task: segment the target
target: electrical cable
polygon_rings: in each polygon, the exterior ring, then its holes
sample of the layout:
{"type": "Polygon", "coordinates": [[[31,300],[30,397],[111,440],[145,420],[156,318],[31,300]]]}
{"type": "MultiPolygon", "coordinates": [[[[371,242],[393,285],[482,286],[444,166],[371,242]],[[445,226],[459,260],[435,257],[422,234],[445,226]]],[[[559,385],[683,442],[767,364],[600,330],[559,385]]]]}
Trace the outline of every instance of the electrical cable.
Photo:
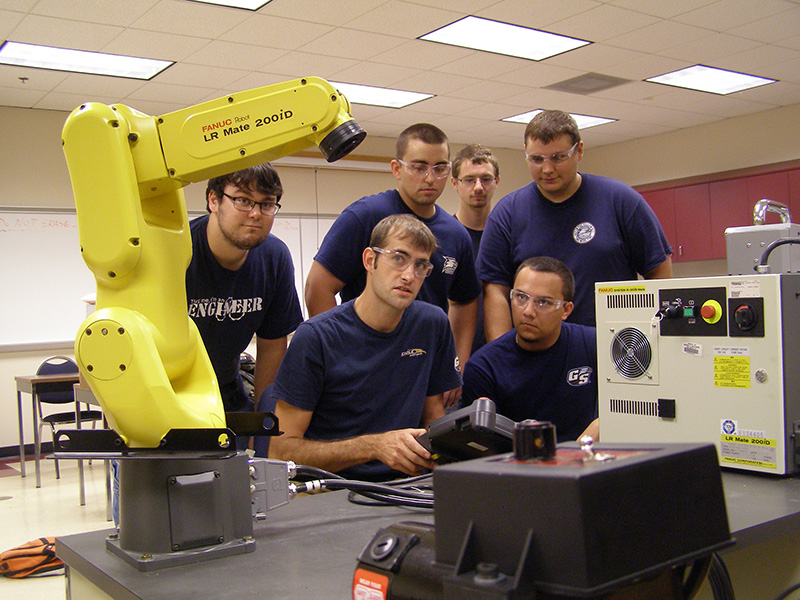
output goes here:
{"type": "Polygon", "coordinates": [[[728,571],[724,563],[717,553],[712,553],[711,566],[708,576],[709,583],[711,587],[713,598],[716,600],[735,600],[735,595],[728,571]]]}
{"type": "Polygon", "coordinates": [[[351,490],[348,496],[349,501],[356,504],[369,505],[388,505],[427,509],[433,509],[433,492],[430,484],[426,485],[422,482],[431,478],[431,473],[413,477],[381,483],[377,483],[345,479],[338,475],[318,468],[302,465],[298,465],[295,470],[297,481],[293,483],[295,493],[309,492],[324,489],[332,490],[345,489],[351,490]]]}
{"type": "Polygon", "coordinates": [[[306,465],[295,465],[295,492],[300,493],[323,489],[349,489],[348,499],[351,503],[370,506],[402,506],[431,510],[433,506],[433,496],[432,483],[423,484],[432,478],[431,472],[417,476],[377,483],[346,479],[334,473],[319,468],[306,465]]]}
{"type": "Polygon", "coordinates": [[[800,582],[791,586],[779,594],[774,600],[785,600],[793,592],[800,589],[800,582]]]}
{"type": "Polygon", "coordinates": [[[707,576],[711,566],[711,557],[704,557],[694,561],[691,566],[683,584],[682,592],[684,600],[692,600],[696,595],[707,576]]]}

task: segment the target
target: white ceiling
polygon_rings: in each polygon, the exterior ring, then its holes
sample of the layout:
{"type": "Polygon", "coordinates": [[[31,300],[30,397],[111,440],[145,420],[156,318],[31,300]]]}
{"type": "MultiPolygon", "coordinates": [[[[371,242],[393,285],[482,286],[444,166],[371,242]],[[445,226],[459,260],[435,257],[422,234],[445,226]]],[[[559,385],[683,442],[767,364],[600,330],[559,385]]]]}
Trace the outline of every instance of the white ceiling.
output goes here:
{"type": "Polygon", "coordinates": [[[330,80],[432,93],[436,96],[400,110],[354,105],[354,117],[370,135],[394,138],[406,126],[423,120],[439,125],[455,143],[479,142],[495,148],[520,148],[524,125],[504,123],[499,119],[537,108],[554,108],[618,120],[583,132],[584,140],[595,147],[800,103],[800,0],[273,0],[257,12],[203,4],[189,0],[0,0],[0,39],[169,60],[177,62],[149,82],[0,65],[0,106],[70,111],[86,100],[124,104],[156,116],[234,92],[313,74],[330,80]],[[422,41],[416,38],[469,14],[592,41],[588,46],[538,62],[422,41]],[[778,83],[726,96],[676,89],[642,80],[697,63],[777,79],[778,83]],[[625,84],[589,95],[566,93],[543,88],[590,72],[631,80],[625,84]]]}

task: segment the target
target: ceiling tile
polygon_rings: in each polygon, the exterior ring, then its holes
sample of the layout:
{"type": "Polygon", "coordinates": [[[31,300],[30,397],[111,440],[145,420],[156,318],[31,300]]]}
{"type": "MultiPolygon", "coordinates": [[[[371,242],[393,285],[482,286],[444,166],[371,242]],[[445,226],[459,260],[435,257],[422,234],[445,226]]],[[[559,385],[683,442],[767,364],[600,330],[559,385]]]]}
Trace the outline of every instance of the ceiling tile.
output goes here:
{"type": "Polygon", "coordinates": [[[302,51],[363,60],[390,50],[403,44],[404,40],[400,37],[356,31],[351,29],[337,28],[301,46],[302,51]]]}
{"type": "Polygon", "coordinates": [[[476,77],[483,79],[491,79],[519,69],[529,65],[530,61],[525,59],[485,52],[477,51],[467,56],[447,63],[434,68],[439,72],[476,77]]]}
{"type": "Polygon", "coordinates": [[[219,40],[209,42],[185,58],[186,63],[219,67],[223,68],[232,66],[239,70],[258,70],[269,66],[287,55],[288,51],[219,40]]]}
{"type": "Polygon", "coordinates": [[[555,8],[552,0],[503,0],[493,4],[477,14],[480,16],[541,30],[548,29],[552,24],[601,6],[602,2],[594,0],[560,0],[555,8]]]}
{"type": "Polygon", "coordinates": [[[668,1],[660,0],[610,0],[611,4],[661,18],[672,18],[698,8],[712,4],[718,0],[672,0],[668,1]]]}
{"type": "Polygon", "coordinates": [[[122,27],[86,22],[74,21],[28,14],[8,35],[9,39],[18,42],[93,51],[97,51],[104,47],[123,31],[122,27]]]}
{"type": "Polygon", "coordinates": [[[326,78],[335,78],[338,73],[358,63],[358,60],[295,51],[287,53],[280,57],[268,62],[261,69],[271,73],[285,74],[292,78],[308,75],[314,75],[326,78]]]}
{"type": "Polygon", "coordinates": [[[208,87],[202,87],[164,84],[159,82],[150,81],[143,85],[128,96],[132,101],[137,100],[148,100],[156,102],[163,100],[185,106],[191,106],[205,100],[211,89],[208,87]]]}
{"type": "Polygon", "coordinates": [[[702,27],[714,31],[722,32],[736,27],[740,27],[750,22],[754,21],[789,10],[792,6],[783,0],[719,0],[712,4],[675,16],[674,20],[698,27],[702,27]]]}
{"type": "Polygon", "coordinates": [[[362,61],[336,72],[336,80],[345,83],[360,83],[365,85],[381,87],[392,87],[397,82],[415,75],[419,73],[419,69],[408,67],[401,67],[366,61],[362,61]]]}
{"type": "Polygon", "coordinates": [[[710,64],[716,66],[715,61],[730,54],[735,54],[749,51],[762,45],[758,42],[726,34],[715,33],[706,37],[687,42],[678,46],[666,49],[661,53],[664,56],[695,63],[710,64]]]}
{"type": "Polygon", "coordinates": [[[595,42],[603,41],[627,33],[634,31],[658,22],[658,18],[634,11],[609,5],[600,5],[565,19],[557,21],[548,26],[548,31],[595,42]]]}
{"type": "Polygon", "coordinates": [[[71,73],[57,85],[53,87],[53,91],[60,93],[82,96],[84,101],[99,101],[98,98],[105,98],[112,102],[119,102],[144,85],[143,81],[134,79],[91,75],[79,73],[71,73]]]}
{"type": "Polygon", "coordinates": [[[0,10],[0,39],[8,39],[11,33],[19,24],[24,19],[25,14],[20,12],[5,10],[0,10]]]}
{"type": "Polygon", "coordinates": [[[6,88],[18,88],[22,90],[29,90],[48,91],[52,89],[69,76],[66,72],[15,66],[4,65],[0,65],[0,86],[6,88]]]}
{"type": "Polygon", "coordinates": [[[334,29],[332,26],[258,14],[255,15],[217,36],[221,39],[229,41],[290,50],[299,48],[309,42],[317,39],[334,29]]]}
{"type": "Polygon", "coordinates": [[[171,0],[161,0],[138,19],[129,25],[136,29],[180,34],[189,36],[196,35],[200,32],[215,32],[215,35],[205,35],[204,37],[216,38],[220,34],[228,31],[236,25],[258,16],[247,11],[202,3],[171,0]]]}
{"type": "Polygon", "coordinates": [[[120,26],[129,26],[159,2],[159,0],[123,0],[83,1],[77,2],[73,0],[39,0],[31,10],[32,14],[54,17],[71,20],[106,24],[120,26]]]}
{"type": "Polygon", "coordinates": [[[26,87],[6,87],[0,84],[0,102],[5,106],[27,108],[31,108],[47,94],[47,91],[26,87]]]}
{"type": "Polygon", "coordinates": [[[436,8],[429,5],[412,4],[401,0],[391,0],[346,23],[348,28],[409,38],[416,38],[446,25],[461,18],[461,8],[457,12],[436,8]]]}
{"type": "Polygon", "coordinates": [[[711,31],[692,26],[670,21],[662,21],[605,41],[610,45],[617,46],[634,50],[646,51],[650,53],[658,53],[667,48],[672,48],[711,35],[711,31]]]}
{"type": "Polygon", "coordinates": [[[412,66],[427,69],[431,69],[462,58],[474,56],[477,51],[438,43],[415,39],[401,44],[388,51],[380,53],[371,57],[371,61],[402,66],[412,66]]]}
{"type": "Polygon", "coordinates": [[[782,40],[796,36],[800,26],[800,7],[794,7],[789,10],[727,30],[730,34],[766,43],[776,43],[782,40]]]}
{"type": "Polygon", "coordinates": [[[445,94],[452,90],[462,89],[467,86],[479,83],[481,80],[477,78],[438,72],[439,71],[424,71],[405,79],[399,80],[396,84],[397,87],[410,91],[415,91],[423,93],[440,94],[445,94]]]}
{"type": "Polygon", "coordinates": [[[272,1],[261,9],[260,14],[279,16],[304,21],[332,26],[342,26],[368,12],[374,9],[378,4],[389,0],[348,0],[344,2],[337,2],[313,0],[292,0],[291,2],[281,1],[272,1]]]}
{"type": "Polygon", "coordinates": [[[107,44],[101,47],[100,51],[108,53],[166,60],[179,61],[183,60],[209,43],[206,39],[188,36],[127,28],[107,44]]]}

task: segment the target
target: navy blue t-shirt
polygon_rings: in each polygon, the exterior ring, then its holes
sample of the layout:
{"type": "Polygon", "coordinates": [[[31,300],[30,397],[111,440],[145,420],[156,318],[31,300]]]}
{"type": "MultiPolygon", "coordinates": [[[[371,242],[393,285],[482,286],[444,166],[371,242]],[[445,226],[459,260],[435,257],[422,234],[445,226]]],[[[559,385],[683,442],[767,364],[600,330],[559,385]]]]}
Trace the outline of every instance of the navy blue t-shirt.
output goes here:
{"type": "Polygon", "coordinates": [[[215,372],[227,410],[238,410],[246,399],[241,397],[239,382],[239,357],[252,340],[254,334],[263,339],[278,339],[291,333],[303,319],[294,281],[294,269],[289,248],[271,233],[261,245],[249,251],[244,264],[234,272],[221,266],[211,252],[206,234],[208,214],[193,220],[190,224],[193,248],[193,256],[186,275],[186,283],[189,315],[197,325],[215,372]]]}
{"type": "MultiPolygon", "coordinates": [[[[299,326],[293,337],[275,380],[273,396],[301,409],[314,412],[304,437],[331,441],[406,428],[418,428],[421,424],[425,398],[461,386],[461,380],[452,334],[447,317],[439,308],[416,300],[406,309],[398,326],[390,333],[379,332],[366,325],[356,314],[352,300],[310,319],[299,326]]],[[[371,480],[389,479],[399,474],[377,460],[341,471],[342,476],[371,480]]]]}
{"type": "MultiPolygon", "coordinates": [[[[355,298],[365,289],[366,274],[362,261],[362,252],[369,244],[373,228],[385,217],[396,214],[414,214],[402,200],[397,190],[389,190],[382,193],[360,199],[346,208],[333,224],[314,259],[345,284],[340,293],[342,303],[355,298]]],[[[437,206],[435,215],[429,219],[421,219],[431,230],[436,237],[439,246],[431,258],[434,270],[424,283],[418,295],[418,299],[438,306],[447,313],[449,308],[448,299],[460,304],[466,304],[478,297],[481,287],[476,275],[470,239],[463,226],[453,217],[437,206]]]]}
{"type": "MultiPolygon", "coordinates": [[[[478,313],[475,333],[470,355],[474,354],[479,348],[486,344],[484,321],[484,311],[483,292],[481,291],[478,300],[478,313]]],[[[483,230],[474,230],[464,225],[471,239],[473,251],[473,257],[477,258],[478,253],[483,230]]]]}
{"type": "Polygon", "coordinates": [[[537,352],[524,351],[516,342],[516,331],[512,330],[477,351],[465,365],[462,403],[469,406],[476,398],[487,397],[495,402],[497,413],[516,421],[533,419],[555,423],[558,442],[574,441],[597,416],[598,385],[597,378],[596,330],[592,327],[562,322],[561,333],[556,343],[546,350],[537,352]]]}
{"type": "Polygon", "coordinates": [[[525,259],[536,256],[552,256],[564,262],[573,272],[576,284],[575,307],[569,318],[570,322],[595,326],[594,283],[602,281],[634,280],[640,274],[644,275],[664,262],[672,251],[655,214],[636,191],[619,181],[599,176],[582,174],[582,185],[572,197],[561,203],[553,203],[541,195],[536,184],[532,183],[503,197],[488,217],[477,260],[477,270],[481,281],[511,286],[517,268],[525,259]]]}

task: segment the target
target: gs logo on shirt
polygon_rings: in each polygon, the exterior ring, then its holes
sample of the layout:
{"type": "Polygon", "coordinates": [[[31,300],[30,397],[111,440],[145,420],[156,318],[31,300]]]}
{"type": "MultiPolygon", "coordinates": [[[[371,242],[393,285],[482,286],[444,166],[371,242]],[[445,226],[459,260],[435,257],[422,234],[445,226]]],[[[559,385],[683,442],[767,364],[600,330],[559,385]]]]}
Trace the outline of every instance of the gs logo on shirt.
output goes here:
{"type": "Polygon", "coordinates": [[[590,242],[595,236],[596,230],[593,224],[589,222],[582,222],[575,227],[573,231],[573,239],[579,244],[584,244],[590,242]]]}
{"type": "Polygon", "coordinates": [[[567,375],[567,381],[569,385],[575,387],[585,385],[590,383],[592,371],[592,368],[588,366],[583,366],[570,370],[567,375]]]}

